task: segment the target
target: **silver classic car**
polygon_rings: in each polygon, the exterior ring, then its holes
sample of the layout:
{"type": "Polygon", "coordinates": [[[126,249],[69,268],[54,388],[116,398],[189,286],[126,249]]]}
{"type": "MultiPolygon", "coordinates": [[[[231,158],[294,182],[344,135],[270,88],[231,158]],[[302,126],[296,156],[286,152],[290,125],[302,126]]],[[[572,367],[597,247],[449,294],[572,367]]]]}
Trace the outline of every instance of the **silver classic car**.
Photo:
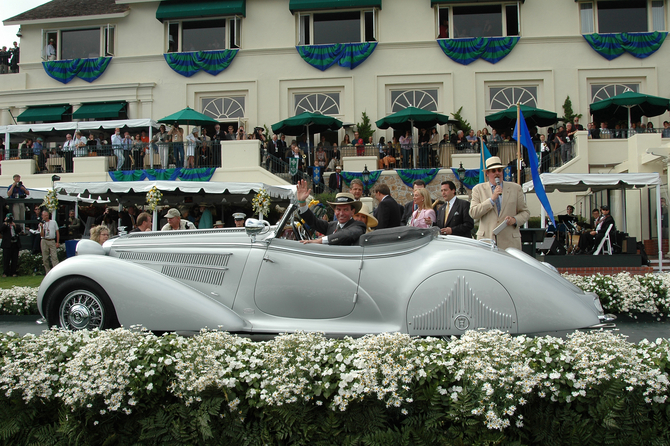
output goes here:
{"type": "Polygon", "coordinates": [[[38,308],[49,324],[75,330],[140,325],[155,331],[194,331],[218,328],[237,333],[277,333],[297,331],[321,331],[333,335],[393,332],[435,336],[458,335],[469,329],[497,329],[513,333],[528,333],[598,326],[609,320],[595,294],[586,293],[560,276],[556,270],[515,249],[500,250],[492,243],[453,236],[440,236],[437,230],[401,227],[376,231],[362,236],[357,246],[333,246],[301,243],[282,237],[287,228],[299,238],[305,235],[294,221],[295,205],[290,205],[277,226],[249,218],[245,228],[135,233],[111,239],[102,246],[90,240],[79,241],[76,256],[56,265],[44,279],[38,293],[38,308]]]}

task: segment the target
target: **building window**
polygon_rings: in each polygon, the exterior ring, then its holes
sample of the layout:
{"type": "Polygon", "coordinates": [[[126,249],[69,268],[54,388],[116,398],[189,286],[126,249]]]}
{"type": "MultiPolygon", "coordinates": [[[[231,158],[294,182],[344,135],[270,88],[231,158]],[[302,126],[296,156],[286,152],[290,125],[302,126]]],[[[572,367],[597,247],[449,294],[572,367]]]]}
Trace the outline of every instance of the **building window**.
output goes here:
{"type": "Polygon", "coordinates": [[[325,115],[335,116],[340,115],[340,93],[336,92],[330,93],[320,93],[294,94],[294,116],[305,112],[318,113],[325,115]]]}
{"type": "Polygon", "coordinates": [[[109,24],[99,27],[78,29],[56,30],[45,30],[42,32],[43,38],[43,45],[42,58],[46,61],[51,50],[48,46],[51,44],[56,53],[55,58],[59,60],[64,60],[84,58],[96,58],[102,56],[113,56],[115,45],[115,26],[109,24]]]}
{"type": "Polygon", "coordinates": [[[663,1],[642,0],[610,1],[584,2],[580,4],[581,30],[583,34],[589,34],[594,32],[605,33],[665,31],[665,14],[663,1]],[[648,14],[651,9],[651,15],[648,14]]]}
{"type": "Polygon", "coordinates": [[[299,45],[346,43],[367,42],[376,41],[376,9],[361,11],[346,11],[300,14],[298,19],[299,27],[299,45]]]}
{"type": "Polygon", "coordinates": [[[504,36],[516,36],[520,35],[519,22],[519,8],[517,3],[509,4],[477,5],[469,5],[446,7],[437,7],[437,38],[499,37],[504,36]]]}
{"type": "Polygon", "coordinates": [[[391,113],[397,112],[409,107],[414,107],[429,111],[438,112],[438,89],[411,89],[409,90],[390,90],[391,106],[391,113]]]}
{"type": "Polygon", "coordinates": [[[187,52],[221,50],[229,48],[240,48],[241,26],[241,17],[232,17],[213,20],[172,21],[168,23],[168,52],[187,52]],[[226,32],[226,26],[229,30],[228,35],[226,32]]]}
{"type": "Polygon", "coordinates": [[[537,98],[538,86],[510,86],[506,87],[489,87],[489,111],[496,111],[505,110],[518,103],[532,107],[537,107],[537,98]]]}
{"type": "Polygon", "coordinates": [[[609,84],[591,84],[591,103],[607,99],[613,96],[621,94],[627,91],[639,92],[639,84],[635,83],[613,83],[609,84]]]}
{"type": "Polygon", "coordinates": [[[245,96],[230,96],[230,97],[202,98],[201,102],[203,113],[219,121],[237,120],[245,117],[245,96]]]}

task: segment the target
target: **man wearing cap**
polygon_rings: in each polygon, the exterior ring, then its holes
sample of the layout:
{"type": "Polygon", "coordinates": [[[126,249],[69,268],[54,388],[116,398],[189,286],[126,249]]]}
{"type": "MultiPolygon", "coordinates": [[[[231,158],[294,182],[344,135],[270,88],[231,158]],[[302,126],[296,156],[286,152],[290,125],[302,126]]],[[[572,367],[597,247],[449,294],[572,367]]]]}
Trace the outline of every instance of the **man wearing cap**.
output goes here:
{"type": "Polygon", "coordinates": [[[514,247],[521,250],[522,246],[521,236],[519,228],[529,219],[529,211],[524,200],[521,186],[511,182],[503,182],[503,166],[499,157],[494,156],[487,159],[485,173],[489,181],[476,185],[473,189],[469,215],[474,219],[480,219],[477,235],[478,239],[495,239],[499,248],[503,250],[509,247],[514,247]],[[494,229],[503,222],[507,225],[496,237],[493,233],[494,229]]]}
{"type": "Polygon", "coordinates": [[[347,193],[338,193],[334,202],[327,202],[334,210],[335,219],[330,223],[316,217],[308,207],[307,198],[311,192],[305,180],[300,180],[297,185],[296,195],[300,206],[299,212],[301,217],[305,223],[319,232],[326,235],[314,240],[302,240],[301,243],[312,243],[336,245],[353,245],[357,243],[360,236],[366,232],[367,228],[365,224],[359,221],[353,220],[353,215],[361,209],[362,203],[354,198],[353,194],[347,193]]]}
{"type": "Polygon", "coordinates": [[[167,223],[162,227],[161,231],[179,230],[196,229],[195,225],[191,221],[181,219],[181,213],[175,208],[170,208],[166,215],[167,223]]]}
{"type": "Polygon", "coordinates": [[[234,221],[235,223],[235,227],[244,227],[245,220],[246,216],[246,214],[239,212],[233,214],[234,221]]]}

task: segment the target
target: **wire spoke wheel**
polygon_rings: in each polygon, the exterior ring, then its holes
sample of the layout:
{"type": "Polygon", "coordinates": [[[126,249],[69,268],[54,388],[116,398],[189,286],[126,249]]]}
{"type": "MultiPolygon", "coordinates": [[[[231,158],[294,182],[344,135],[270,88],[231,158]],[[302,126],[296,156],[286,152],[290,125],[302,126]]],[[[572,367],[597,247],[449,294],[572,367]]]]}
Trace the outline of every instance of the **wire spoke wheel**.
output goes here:
{"type": "Polygon", "coordinates": [[[66,295],[60,305],[59,312],[60,326],[70,330],[80,330],[87,329],[104,328],[105,313],[104,306],[100,298],[93,293],[87,290],[75,290],[66,295]]]}

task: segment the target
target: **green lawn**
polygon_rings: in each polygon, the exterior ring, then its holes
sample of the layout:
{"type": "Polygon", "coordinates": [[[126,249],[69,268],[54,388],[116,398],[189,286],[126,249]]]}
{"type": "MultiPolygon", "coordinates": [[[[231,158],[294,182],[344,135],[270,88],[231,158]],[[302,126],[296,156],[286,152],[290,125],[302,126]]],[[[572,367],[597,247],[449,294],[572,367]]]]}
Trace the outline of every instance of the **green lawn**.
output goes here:
{"type": "Polygon", "coordinates": [[[9,289],[14,286],[33,287],[38,287],[45,276],[39,275],[34,276],[29,276],[8,277],[4,278],[0,277],[0,289],[9,289]]]}

